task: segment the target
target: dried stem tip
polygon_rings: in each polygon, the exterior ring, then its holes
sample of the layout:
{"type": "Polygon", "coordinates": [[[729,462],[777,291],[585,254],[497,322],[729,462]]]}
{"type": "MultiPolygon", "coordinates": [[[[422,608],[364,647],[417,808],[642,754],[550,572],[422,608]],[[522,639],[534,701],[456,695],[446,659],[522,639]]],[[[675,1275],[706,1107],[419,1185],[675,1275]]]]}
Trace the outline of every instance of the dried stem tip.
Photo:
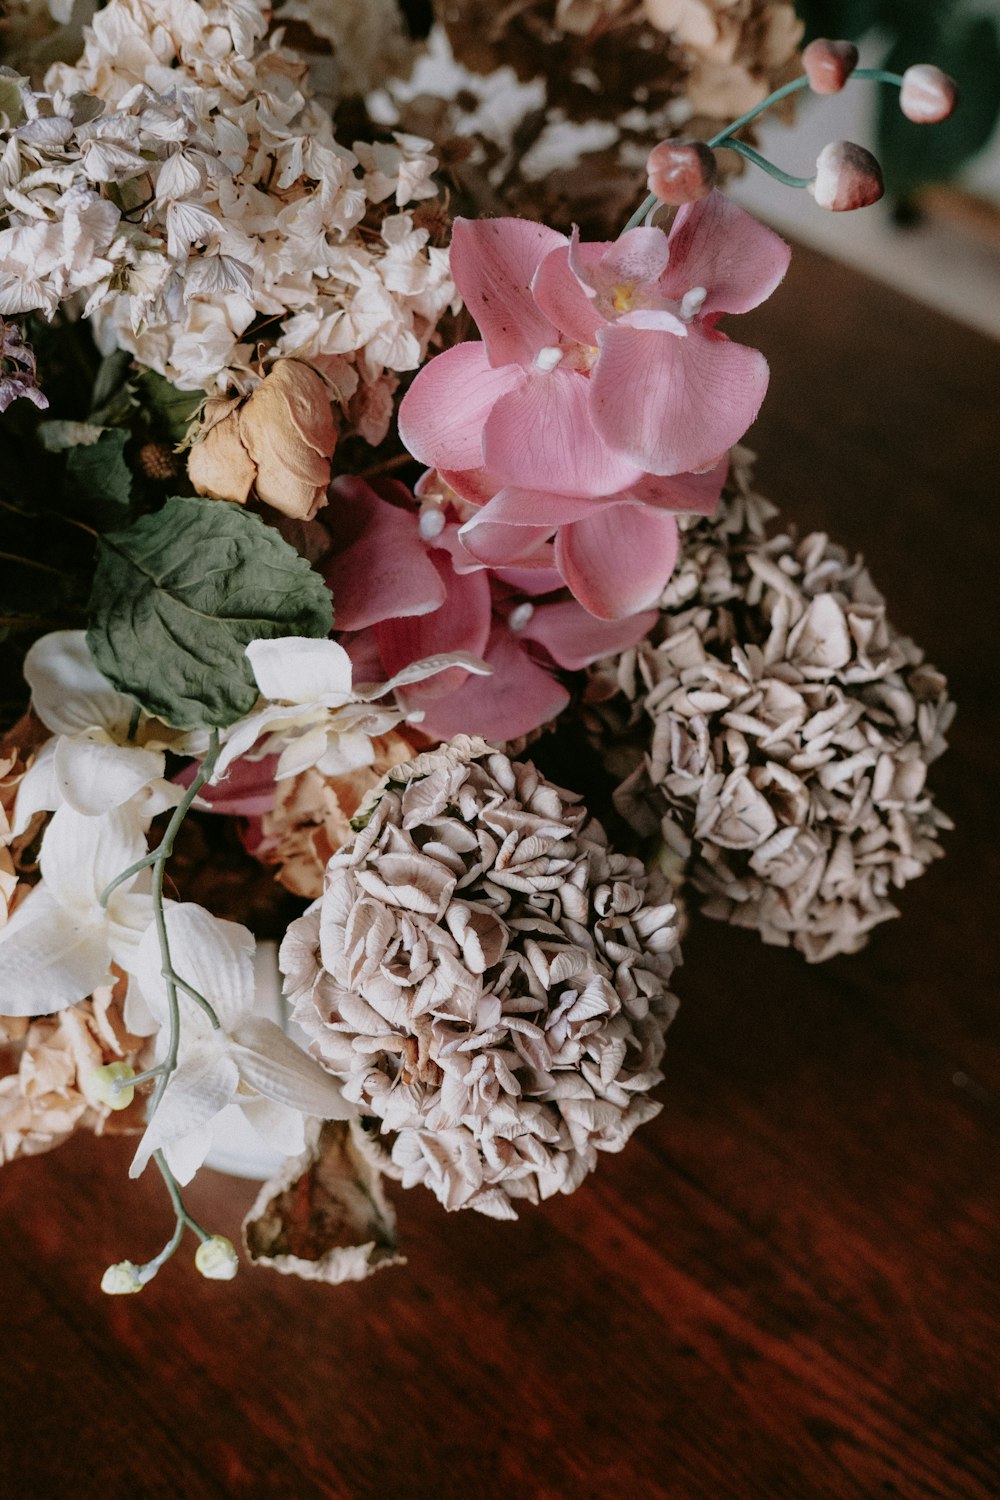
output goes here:
{"type": "Polygon", "coordinates": [[[832,95],[841,91],[858,63],[859,55],[857,47],[849,41],[815,38],[802,52],[802,63],[812,92],[821,95],[832,95]]]}
{"type": "Polygon", "coordinates": [[[647,177],[649,189],[663,204],[679,205],[703,199],[715,185],[717,174],[716,156],[704,141],[668,141],[657,144],[651,151],[647,160],[647,177]]]}
{"type": "Polygon", "coordinates": [[[809,188],[819,206],[837,212],[853,210],[869,206],[881,199],[884,189],[881,168],[874,156],[863,147],[848,141],[832,142],[824,147],[817,160],[816,176],[809,188]]]}
{"type": "Polygon", "coordinates": [[[937,123],[946,119],[953,113],[958,101],[958,89],[954,79],[932,64],[918,64],[910,67],[903,73],[903,81],[900,91],[900,106],[905,116],[914,123],[923,124],[937,123]]]}

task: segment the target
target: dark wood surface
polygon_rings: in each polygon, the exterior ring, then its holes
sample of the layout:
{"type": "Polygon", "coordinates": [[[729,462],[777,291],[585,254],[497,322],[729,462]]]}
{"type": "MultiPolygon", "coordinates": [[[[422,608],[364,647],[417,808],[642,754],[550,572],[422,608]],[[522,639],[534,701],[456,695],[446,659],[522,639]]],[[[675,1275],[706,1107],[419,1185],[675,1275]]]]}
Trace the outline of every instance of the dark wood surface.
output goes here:
{"type": "MultiPolygon", "coordinates": [[[[767,350],[773,389],[754,434],[761,486],[804,528],[821,527],[866,554],[899,622],[950,675],[960,708],[951,751],[933,772],[940,800],[958,823],[945,859],[903,896],[904,917],[878,933],[864,954],[817,968],[718,924],[696,923],[676,985],[683,1005],[669,1039],[663,1113],[573,1196],[524,1213],[518,1226],[444,1212],[422,1189],[397,1196],[409,1266],[334,1291],[249,1269],[228,1286],[202,1282],[181,1256],[140,1298],[106,1299],[96,1285],[108,1261],[151,1253],[169,1228],[157,1179],[126,1180],[130,1144],[80,1138],[48,1156],[0,1171],[0,1492],[5,1500],[261,1497],[277,1500],[543,1497],[547,1500],[803,1500],[884,1496],[979,1500],[1000,1495],[1000,1263],[997,1256],[999,1015],[993,948],[998,880],[996,575],[1000,566],[995,486],[1000,347],[803,250],[771,304],[731,330],[767,350]]],[[[254,1189],[207,1173],[189,1190],[193,1209],[233,1236],[254,1189]]]]}

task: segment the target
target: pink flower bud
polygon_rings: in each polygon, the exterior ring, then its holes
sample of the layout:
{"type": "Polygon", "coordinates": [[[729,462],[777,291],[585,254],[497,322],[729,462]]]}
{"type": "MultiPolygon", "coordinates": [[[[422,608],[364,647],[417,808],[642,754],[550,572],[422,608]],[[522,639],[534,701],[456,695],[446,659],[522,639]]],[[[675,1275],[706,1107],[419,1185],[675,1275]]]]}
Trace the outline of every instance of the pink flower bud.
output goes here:
{"type": "Polygon", "coordinates": [[[667,140],[653,147],[647,161],[648,190],[665,204],[677,206],[705,198],[715,185],[717,166],[714,154],[704,142],[667,140]]]}
{"type": "Polygon", "coordinates": [[[922,124],[937,123],[949,117],[953,112],[958,102],[958,89],[954,80],[933,64],[916,64],[904,71],[900,95],[900,106],[905,116],[914,123],[922,124]]]}
{"type": "Polygon", "coordinates": [[[840,92],[858,63],[859,55],[857,47],[849,41],[818,38],[807,45],[802,54],[802,63],[812,91],[821,95],[830,95],[840,92]]]}
{"type": "Polygon", "coordinates": [[[809,188],[819,206],[836,212],[852,210],[871,205],[881,198],[884,190],[881,169],[877,160],[864,148],[847,140],[826,145],[818,156],[816,176],[809,188]]]}

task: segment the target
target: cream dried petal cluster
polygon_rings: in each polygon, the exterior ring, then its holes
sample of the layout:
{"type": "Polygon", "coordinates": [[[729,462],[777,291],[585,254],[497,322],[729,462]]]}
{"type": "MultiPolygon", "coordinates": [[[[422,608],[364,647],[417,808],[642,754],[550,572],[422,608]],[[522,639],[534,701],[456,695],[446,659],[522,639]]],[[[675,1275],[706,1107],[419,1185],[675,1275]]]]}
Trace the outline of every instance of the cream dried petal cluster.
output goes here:
{"type": "Polygon", "coordinates": [[[275,867],[275,879],[294,894],[312,899],[321,896],[326,866],[333,853],[353,838],[351,823],[364,797],[378,784],[389,769],[412,758],[415,752],[410,732],[398,728],[372,738],[373,762],[336,775],[325,775],[313,767],[277,784],[273,806],[260,819],[259,839],[254,839],[253,855],[264,864],[275,867]]]}
{"type": "Polygon", "coordinates": [[[515,1217],[515,1202],[574,1190],[596,1163],[597,1151],[620,1151],[637,1125],[659,1111],[649,1092],[659,1082],[665,1032],[677,1004],[666,988],[677,954],[674,907],[667,893],[653,895],[640,863],[614,852],[575,797],[481,743],[460,738],[389,773],[361,810],[365,828],[329,863],[322,899],[289,930],[281,955],[298,1022],[312,1039],[312,1052],[343,1084],[344,1094],[391,1139],[391,1166],[406,1186],[424,1183],[449,1210],[470,1207],[497,1217],[515,1217]]]}
{"type": "Polygon", "coordinates": [[[126,1061],[139,1069],[148,1040],[130,1035],[124,1023],[122,1006],[124,983],[97,990],[92,997],[53,1016],[30,1020],[18,1017],[0,1017],[0,1165],[18,1157],[40,1154],[61,1143],[78,1128],[126,1130],[141,1129],[141,1103],[124,1111],[109,1111],[91,1086],[92,1071],[111,1062],[126,1061]]]}
{"type": "Polygon", "coordinates": [[[861,948],[873,926],[897,914],[892,895],[942,853],[938,840],[949,821],[934,804],[926,784],[928,766],[942,753],[953,712],[945,680],[887,620],[885,604],[860,558],[852,558],[824,536],[762,535],[743,466],[718,519],[690,524],[684,534],[684,560],[664,594],[660,624],[651,641],[595,670],[590,686],[589,722],[612,770],[626,773],[615,802],[637,830],[648,835],[657,829],[686,866],[705,913],[759,931],[767,942],[794,946],[812,962],[861,948]]]}
{"type": "Polygon", "coordinates": [[[226,390],[278,355],[339,368],[342,404],[362,406],[370,428],[373,412],[386,408],[399,372],[417,367],[444,308],[455,298],[446,256],[414,218],[412,207],[436,196],[429,142],[407,134],[355,154],[335,141],[329,116],[310,95],[304,59],[266,35],[270,12],[260,0],[111,0],[86,30],[83,56],[73,68],[59,63],[47,72],[44,93],[16,87],[0,142],[0,313],[41,310],[50,317],[69,298],[81,303],[107,348],[118,344],[183,390],[226,390]],[[359,387],[385,392],[358,402],[359,387]]]}

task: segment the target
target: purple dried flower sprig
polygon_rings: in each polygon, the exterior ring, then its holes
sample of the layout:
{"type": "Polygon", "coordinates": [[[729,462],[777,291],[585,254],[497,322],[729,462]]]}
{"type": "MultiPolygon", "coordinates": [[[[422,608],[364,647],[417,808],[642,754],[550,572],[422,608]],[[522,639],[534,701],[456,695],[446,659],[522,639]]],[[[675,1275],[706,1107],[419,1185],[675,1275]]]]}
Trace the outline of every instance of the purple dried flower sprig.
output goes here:
{"type": "Polygon", "coordinates": [[[25,342],[22,330],[18,324],[0,318],[0,413],[4,413],[14,401],[20,398],[27,398],[40,410],[46,410],[49,404],[37,381],[36,356],[31,346],[25,342]]]}

